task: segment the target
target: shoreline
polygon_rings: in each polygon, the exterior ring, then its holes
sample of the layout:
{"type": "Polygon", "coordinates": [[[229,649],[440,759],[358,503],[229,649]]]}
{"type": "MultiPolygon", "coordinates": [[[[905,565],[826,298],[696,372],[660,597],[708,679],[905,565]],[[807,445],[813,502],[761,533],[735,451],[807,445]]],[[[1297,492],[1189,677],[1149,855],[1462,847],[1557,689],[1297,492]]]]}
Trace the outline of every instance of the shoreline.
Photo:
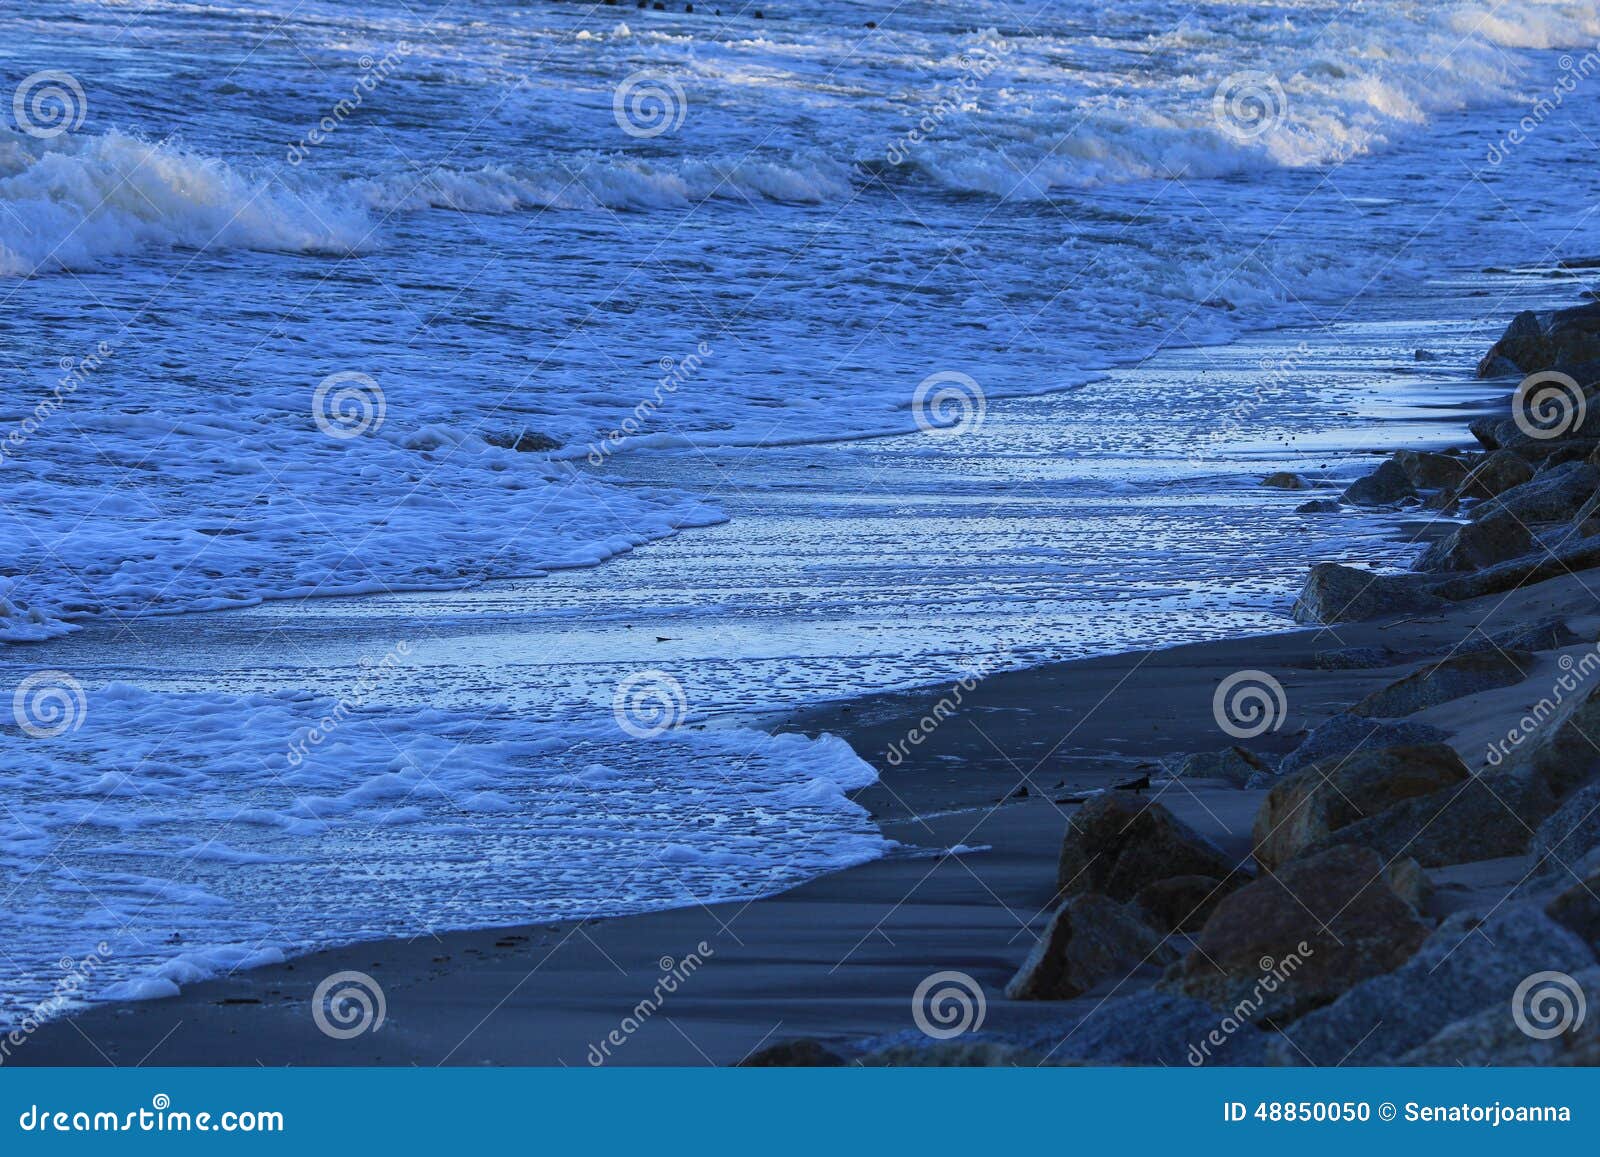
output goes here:
{"type": "MultiPolygon", "coordinates": [[[[1251,857],[1250,824],[1267,791],[1201,779],[1163,778],[1175,754],[1225,747],[1211,713],[1211,694],[1220,679],[1246,665],[1282,674],[1290,712],[1250,750],[1280,757],[1317,724],[1429,658],[1452,651],[1490,613],[1497,627],[1549,618],[1584,592],[1580,576],[1387,622],[1343,623],[1061,662],[988,674],[910,757],[889,768],[881,753],[922,718],[947,685],[861,695],[790,711],[778,729],[838,734],[879,770],[880,782],[853,795],[906,851],[763,898],[615,918],[448,933],[421,940],[363,942],[191,986],[167,1000],[98,1006],[38,1030],[8,1064],[123,1063],[214,1063],[226,1036],[244,1036],[252,1053],[226,1063],[579,1064],[662,978],[664,945],[707,961],[654,1021],[605,1054],[604,1063],[736,1063],[771,1042],[811,1036],[849,1056],[864,1042],[922,1039],[911,1016],[911,994],[933,965],[945,961],[996,995],[1038,939],[1057,893],[1051,882],[1062,830],[1079,801],[1057,797],[1107,788],[1145,769],[1156,773],[1150,795],[1242,864],[1251,857]],[[325,1037],[306,1014],[312,987],[325,973],[364,968],[385,985],[390,1030],[347,1041],[325,1037]],[[1387,646],[1393,653],[1384,664],[1340,670],[1318,668],[1319,651],[1387,646]],[[1110,718],[1098,708],[1115,694],[1126,706],[1110,718]],[[988,850],[939,855],[956,846],[988,850]]],[[[1099,1007],[991,998],[988,1033],[1005,1042],[1032,1041],[1099,1007]]],[[[1453,744],[1473,768],[1474,715],[1499,717],[1525,689],[1513,685],[1431,707],[1417,718],[1448,722],[1453,744]]],[[[1468,872],[1435,888],[1429,913],[1437,919],[1503,885],[1519,865],[1505,864],[1498,875],[1468,872]]],[[[1147,995],[1159,972],[1147,967],[1094,1000],[1147,995]]],[[[1600,628],[1599,611],[1568,620],[1591,639],[1600,628]]]]}

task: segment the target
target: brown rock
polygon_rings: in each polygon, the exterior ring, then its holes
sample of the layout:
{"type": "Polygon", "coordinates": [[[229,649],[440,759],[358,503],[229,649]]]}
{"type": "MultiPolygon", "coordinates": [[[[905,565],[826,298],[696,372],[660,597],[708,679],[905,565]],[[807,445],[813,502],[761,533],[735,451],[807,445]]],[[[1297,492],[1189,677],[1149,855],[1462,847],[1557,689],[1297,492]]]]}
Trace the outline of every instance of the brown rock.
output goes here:
{"type": "Polygon", "coordinates": [[[1090,893],[1072,897],[1053,914],[1043,935],[1006,988],[1006,997],[1015,1000],[1062,1000],[1076,997],[1108,979],[1121,978],[1146,965],[1165,965],[1177,955],[1150,926],[1124,906],[1102,895],[1090,893]]]}
{"type": "Polygon", "coordinates": [[[1312,488],[1312,484],[1302,476],[1288,471],[1279,471],[1268,475],[1261,481],[1263,486],[1288,490],[1303,490],[1312,488]]]}
{"type": "Polygon", "coordinates": [[[1362,980],[1391,971],[1408,960],[1429,932],[1410,904],[1393,890],[1377,854],[1362,848],[1340,848],[1293,862],[1226,897],[1198,935],[1195,949],[1183,962],[1171,984],[1183,992],[1233,1011],[1240,1020],[1281,1024],[1329,1003],[1362,980]]]}
{"type": "Polygon", "coordinates": [[[1361,751],[1342,760],[1315,764],[1273,786],[1257,815],[1253,834],[1256,859],[1266,868],[1276,867],[1308,848],[1324,844],[1330,835],[1349,825],[1375,815],[1405,799],[1425,795],[1464,781],[1471,775],[1454,750],[1441,742],[1361,751]]]}
{"type": "Polygon", "coordinates": [[[1110,792],[1090,800],[1070,817],[1058,863],[1058,889],[1068,895],[1097,891],[1120,901],[1130,900],[1146,885],[1175,876],[1198,875],[1227,878],[1234,867],[1214,845],[1175,817],[1160,802],[1110,792]]]}

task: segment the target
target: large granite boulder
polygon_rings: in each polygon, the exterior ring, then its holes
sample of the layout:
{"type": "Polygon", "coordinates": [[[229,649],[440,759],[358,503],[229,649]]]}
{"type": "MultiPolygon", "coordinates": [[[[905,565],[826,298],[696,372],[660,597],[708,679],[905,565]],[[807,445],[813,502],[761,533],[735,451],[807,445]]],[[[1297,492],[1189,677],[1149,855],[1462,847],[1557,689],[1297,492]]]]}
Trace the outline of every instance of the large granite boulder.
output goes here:
{"type": "Polygon", "coordinates": [[[1517,372],[1525,374],[1600,358],[1600,302],[1542,313],[1523,311],[1515,316],[1501,337],[1486,354],[1479,367],[1479,376],[1488,377],[1503,373],[1507,363],[1517,372]]]}
{"type": "Polygon", "coordinates": [[[1241,747],[1235,746],[1213,752],[1196,753],[1186,756],[1173,774],[1178,778],[1191,779],[1218,779],[1240,787],[1259,773],[1273,770],[1267,763],[1253,753],[1241,747]]]}
{"type": "Polygon", "coordinates": [[[1535,663],[1535,657],[1527,652],[1506,652],[1494,650],[1457,655],[1421,668],[1395,682],[1368,695],[1349,710],[1356,716],[1394,718],[1413,714],[1436,705],[1483,691],[1516,684],[1525,679],[1535,663]]]}
{"type": "Polygon", "coordinates": [[[1058,889],[1066,896],[1095,891],[1120,901],[1131,900],[1141,889],[1154,882],[1176,876],[1199,875],[1226,880],[1236,868],[1214,844],[1172,815],[1160,802],[1110,792],[1089,800],[1070,817],[1058,861],[1058,889]]]}
{"type": "Polygon", "coordinates": [[[1589,968],[1570,977],[1553,976],[1531,985],[1518,1004],[1523,1015],[1514,1016],[1512,999],[1495,1000],[1476,1014],[1448,1024],[1429,1040],[1399,1057],[1399,1064],[1431,1067],[1544,1066],[1571,1063],[1578,1055],[1590,1053],[1600,1044],[1600,1016],[1586,1015],[1581,1022],[1577,1019],[1578,993],[1586,994],[1584,1002],[1600,991],[1600,968],[1589,968]]]}
{"type": "Polygon", "coordinates": [[[1391,458],[1381,464],[1374,472],[1358,480],[1347,488],[1340,497],[1344,502],[1365,506],[1382,506],[1395,504],[1407,498],[1416,498],[1416,491],[1403,468],[1391,458]]]}
{"type": "MultiPolygon", "coordinates": [[[[1567,864],[1567,872],[1549,874],[1542,882],[1548,887],[1552,881],[1555,888],[1545,903],[1544,909],[1547,915],[1571,930],[1600,953],[1600,853],[1592,852],[1580,862],[1567,864]]],[[[1534,881],[1535,888],[1541,881],[1534,881]]]]}
{"type": "Polygon", "coordinates": [[[1163,985],[1231,1011],[1241,1020],[1280,1026],[1307,1012],[1328,1003],[1359,982],[1403,965],[1429,933],[1411,904],[1396,893],[1386,875],[1384,862],[1372,851],[1351,846],[1294,861],[1227,896],[1197,935],[1195,949],[1163,985]]]}
{"type": "Polygon", "coordinates": [[[1535,874],[1568,874],[1572,866],[1580,863],[1600,846],[1600,781],[1574,792],[1539,826],[1532,839],[1530,849],[1535,858],[1535,874]]]}
{"type": "Polygon", "coordinates": [[[1146,885],[1133,899],[1133,905],[1150,925],[1165,933],[1197,931],[1206,921],[1224,896],[1247,881],[1247,877],[1236,875],[1223,880],[1208,876],[1190,875],[1173,877],[1146,885]]]}
{"type": "Polygon", "coordinates": [[[1458,648],[1458,654],[1487,650],[1522,651],[1534,652],[1563,648],[1581,643],[1585,640],[1569,627],[1563,618],[1550,617],[1485,634],[1481,632],[1481,627],[1458,648]]]}
{"type": "Polygon", "coordinates": [[[1600,486],[1600,470],[1584,461],[1570,461],[1538,474],[1528,481],[1507,490],[1474,508],[1470,516],[1475,520],[1492,518],[1499,515],[1508,515],[1523,524],[1566,521],[1574,517],[1600,486]]]}
{"type": "Polygon", "coordinates": [[[1600,685],[1591,686],[1584,694],[1585,679],[1592,679],[1594,654],[1586,652],[1559,676],[1551,694],[1531,707],[1528,715],[1517,723],[1517,730],[1532,738],[1513,751],[1512,763],[1522,765],[1546,783],[1557,797],[1563,798],[1600,777],[1600,685]],[[1569,696],[1576,692],[1578,698],[1557,705],[1556,693],[1569,696]]]}
{"type": "Polygon", "coordinates": [[[1449,737],[1448,733],[1433,725],[1416,722],[1388,722],[1342,713],[1332,717],[1316,728],[1295,748],[1280,760],[1278,770],[1281,775],[1289,775],[1315,763],[1339,760],[1355,751],[1374,751],[1384,748],[1445,742],[1449,737]]]}
{"type": "Polygon", "coordinates": [[[1429,794],[1465,782],[1471,775],[1454,750],[1442,742],[1422,745],[1381,748],[1314,765],[1279,782],[1270,790],[1258,813],[1253,830],[1256,858],[1264,867],[1275,868],[1306,849],[1325,844],[1333,833],[1377,814],[1406,799],[1429,794]]]}
{"type": "Polygon", "coordinates": [[[1520,557],[1535,549],[1536,543],[1530,530],[1514,516],[1503,512],[1498,515],[1458,526],[1445,536],[1432,543],[1414,564],[1414,569],[1423,572],[1471,571],[1520,557]]]}
{"type": "Polygon", "coordinates": [[[1486,919],[1464,911],[1451,916],[1410,959],[1390,973],[1362,981],[1326,1007],[1306,1015],[1286,1030],[1287,1039],[1268,1046],[1276,1063],[1363,1066],[1389,1064],[1432,1039],[1446,1027],[1498,1002],[1510,1016],[1510,1000],[1523,980],[1535,972],[1558,971],[1574,975],[1594,965],[1594,955],[1578,937],[1530,905],[1503,905],[1486,919]]]}
{"type": "Polygon", "coordinates": [[[1418,490],[1433,490],[1458,487],[1465,480],[1469,467],[1465,459],[1459,455],[1409,450],[1402,450],[1395,453],[1392,459],[1404,473],[1412,486],[1418,490]]]}
{"type": "Polygon", "coordinates": [[[1534,477],[1533,466],[1518,454],[1508,449],[1495,449],[1476,463],[1457,490],[1463,497],[1489,499],[1528,481],[1534,477]]]}
{"type": "Polygon", "coordinates": [[[1357,621],[1387,616],[1437,610],[1448,605],[1432,593],[1432,584],[1425,576],[1381,574],[1333,563],[1321,563],[1312,565],[1305,584],[1291,611],[1297,622],[1328,624],[1357,621]]]}
{"type": "Polygon", "coordinates": [[[1267,1034],[1248,1021],[1239,1020],[1205,1002],[1175,993],[1148,991],[1107,999],[1023,1038],[1027,1047],[1054,1060],[1103,1065],[1198,1067],[1204,1065],[1257,1066],[1265,1063],[1267,1034]]]}
{"type": "MultiPolygon", "coordinates": [[[[1563,540],[1526,555],[1476,571],[1437,577],[1426,588],[1432,596],[1454,602],[1517,589],[1600,565],[1600,533],[1574,540],[1563,540]]],[[[1411,576],[1427,582],[1426,576],[1411,576]]]]}
{"type": "Polygon", "coordinates": [[[1052,916],[1042,936],[1006,988],[1005,995],[1012,1000],[1063,1000],[1077,997],[1107,979],[1121,979],[1143,967],[1168,964],[1177,954],[1156,931],[1127,908],[1103,895],[1088,893],[1071,897],[1052,916]]]}

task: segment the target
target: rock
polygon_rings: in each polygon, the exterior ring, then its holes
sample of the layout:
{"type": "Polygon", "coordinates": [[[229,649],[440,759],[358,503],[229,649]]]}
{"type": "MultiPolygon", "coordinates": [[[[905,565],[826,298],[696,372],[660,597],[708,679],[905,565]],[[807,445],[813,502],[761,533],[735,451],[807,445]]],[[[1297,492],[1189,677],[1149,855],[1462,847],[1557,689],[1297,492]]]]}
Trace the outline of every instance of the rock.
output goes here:
{"type": "Polygon", "coordinates": [[[1546,313],[1522,312],[1515,316],[1500,339],[1491,348],[1479,366],[1479,377],[1489,377],[1498,365],[1495,359],[1503,359],[1524,374],[1590,360],[1600,357],[1600,305],[1592,303],[1546,313]]]}
{"type": "Polygon", "coordinates": [[[1524,524],[1570,520],[1592,498],[1600,484],[1600,469],[1581,461],[1571,461],[1539,474],[1530,480],[1510,488],[1475,508],[1470,515],[1476,520],[1507,514],[1524,524]]]}
{"type": "Polygon", "coordinates": [[[1564,620],[1558,617],[1551,617],[1489,634],[1475,633],[1457,649],[1457,654],[1464,654],[1487,650],[1522,651],[1533,652],[1563,648],[1585,642],[1583,638],[1569,628],[1564,620]]]}
{"type": "Polygon", "coordinates": [[[1388,859],[1408,855],[1425,867],[1438,867],[1522,854],[1528,849],[1535,827],[1555,809],[1556,799],[1544,783],[1531,775],[1509,772],[1494,772],[1471,777],[1460,784],[1404,800],[1372,816],[1348,824],[1301,851],[1302,856],[1334,846],[1353,845],[1371,849],[1388,859]]]}
{"type": "Polygon", "coordinates": [[[1355,670],[1379,668],[1392,665],[1397,659],[1396,653],[1384,646],[1360,646],[1319,651],[1312,658],[1311,667],[1321,670],[1355,670]]]}
{"type": "Polygon", "coordinates": [[[1303,503],[1295,508],[1295,512],[1305,514],[1337,513],[1342,509],[1340,503],[1333,499],[1315,499],[1303,503]]]}
{"type": "Polygon", "coordinates": [[[1490,448],[1494,451],[1487,455],[1473,467],[1458,488],[1462,496],[1481,499],[1488,499],[1532,479],[1535,471],[1528,461],[1511,450],[1490,448]]]}
{"type": "Polygon", "coordinates": [[[1525,679],[1536,662],[1531,653],[1492,650],[1454,656],[1426,666],[1367,696],[1350,709],[1351,714],[1364,717],[1398,717],[1410,715],[1433,706],[1482,691],[1513,685],[1525,679]]]}
{"type": "Polygon", "coordinates": [[[1308,848],[1325,844],[1333,833],[1375,815],[1404,800],[1425,795],[1465,782],[1471,775],[1454,750],[1441,742],[1423,745],[1385,747],[1315,764],[1279,782],[1269,793],[1258,812],[1253,833],[1256,859],[1266,868],[1275,868],[1308,848]]]}
{"type": "Polygon", "coordinates": [[[1577,973],[1594,965],[1594,956],[1576,936],[1530,905],[1505,905],[1485,920],[1471,913],[1455,913],[1397,970],[1357,984],[1327,1007],[1303,1016],[1287,1033],[1288,1040],[1269,1045],[1270,1054],[1277,1063],[1364,1066],[1388,1063],[1427,1042],[1450,1024],[1497,1003],[1509,1014],[1509,1002],[1518,985],[1532,973],[1549,970],[1577,973]]]}
{"type": "Polygon", "coordinates": [[[521,452],[544,452],[560,448],[560,442],[544,434],[532,431],[523,430],[516,433],[492,433],[484,435],[484,441],[495,446],[521,452]]]}
{"type": "MultiPolygon", "coordinates": [[[[1546,702],[1539,703],[1518,723],[1514,731],[1518,736],[1527,735],[1531,740],[1520,745],[1523,752],[1517,762],[1546,784],[1557,798],[1563,798],[1600,777],[1600,687],[1595,687],[1574,700],[1565,714],[1546,712],[1546,702]]],[[[1567,669],[1552,689],[1552,698],[1557,692],[1570,696],[1592,672],[1595,652],[1586,652],[1574,667],[1567,669]]]]}
{"type": "Polygon", "coordinates": [[[1235,786],[1241,786],[1257,772],[1272,770],[1269,766],[1257,756],[1243,748],[1235,746],[1219,751],[1187,755],[1174,775],[1186,779],[1202,778],[1223,780],[1235,786]]]}
{"type": "Polygon", "coordinates": [[[1531,842],[1530,849],[1535,858],[1534,874],[1570,873],[1570,866],[1581,862],[1600,845],[1600,781],[1574,792],[1538,828],[1531,842]]]}
{"type": "Polygon", "coordinates": [[[1431,592],[1431,585],[1424,575],[1385,575],[1332,563],[1319,563],[1312,567],[1291,612],[1297,622],[1330,624],[1441,609],[1445,604],[1431,592]]]}
{"type": "Polygon", "coordinates": [[[1414,859],[1404,858],[1392,862],[1387,869],[1387,875],[1390,883],[1398,895],[1420,914],[1424,912],[1429,898],[1433,892],[1433,885],[1426,872],[1414,859]]]}
{"type": "Polygon", "coordinates": [[[1511,590],[1600,565],[1600,533],[1571,542],[1560,543],[1507,562],[1496,564],[1476,572],[1453,575],[1435,580],[1427,588],[1433,596],[1453,601],[1459,601],[1511,590]]]}
{"type": "Polygon", "coordinates": [[[1261,481],[1263,486],[1288,490],[1304,490],[1313,488],[1313,484],[1301,475],[1287,471],[1279,471],[1268,475],[1261,481]]]}
{"type": "Polygon", "coordinates": [[[1177,819],[1159,802],[1107,792],[1090,800],[1070,817],[1058,863],[1058,888],[1066,896],[1095,891],[1120,901],[1130,900],[1146,885],[1175,876],[1200,875],[1224,879],[1231,875],[1235,866],[1207,839],[1177,819]]]}
{"type": "MultiPolygon", "coordinates": [[[[1494,1001],[1476,1014],[1448,1024],[1432,1038],[1398,1058],[1401,1065],[1436,1066],[1469,1066],[1550,1065],[1562,1063],[1563,1058],[1600,1044],[1600,1017],[1586,1016],[1582,1023],[1548,1038],[1530,1035],[1512,1014],[1511,999],[1512,995],[1494,1001]]],[[[1600,991],[1600,968],[1589,968],[1571,977],[1572,987],[1557,979],[1531,988],[1523,1003],[1524,1019],[1536,1029],[1556,1029],[1568,1009],[1576,1009],[1574,992],[1592,994],[1600,991]]]]}
{"type": "Polygon", "coordinates": [[[1459,456],[1422,451],[1402,450],[1393,454],[1393,460],[1404,473],[1412,486],[1418,490],[1434,490],[1458,487],[1464,480],[1468,472],[1468,464],[1459,456]]]}
{"type": "Polygon", "coordinates": [[[1177,955],[1156,931],[1124,906],[1096,892],[1074,895],[1053,914],[1043,934],[1004,991],[1008,1000],[1064,1000],[1079,996],[1107,979],[1120,979],[1146,965],[1164,965],[1177,955]]]}
{"type": "Polygon", "coordinates": [[[1413,566],[1415,570],[1426,572],[1472,571],[1522,556],[1535,549],[1536,544],[1532,534],[1520,520],[1509,513],[1502,513],[1459,526],[1444,537],[1433,542],[1413,566]]]}
{"type": "Polygon", "coordinates": [[[1370,506],[1392,505],[1406,498],[1416,497],[1416,492],[1405,472],[1397,462],[1391,459],[1384,462],[1372,473],[1350,485],[1341,496],[1343,501],[1357,505],[1370,506]]]}
{"type": "Polygon", "coordinates": [[[841,1056],[814,1039],[808,1038],[798,1038],[764,1047],[739,1062],[737,1067],[835,1067],[845,1065],[845,1060],[841,1056]]]}
{"type": "Polygon", "coordinates": [[[1281,1025],[1330,1002],[1355,984],[1404,964],[1429,933],[1411,906],[1392,889],[1378,855],[1364,848],[1340,848],[1289,864],[1225,897],[1198,935],[1195,949],[1164,985],[1232,1011],[1242,1020],[1281,1025]]]}
{"type": "Polygon", "coordinates": [[[1144,1066],[1259,1065],[1265,1062],[1267,1034],[1247,1021],[1239,1020],[1203,1001],[1175,993],[1148,991],[1109,999],[1063,1023],[1052,1024],[1036,1037],[1024,1038],[1024,1044],[1055,1059],[1102,1065],[1133,1065],[1144,1066]]]}
{"type": "Polygon", "coordinates": [[[1224,896],[1245,882],[1245,877],[1233,876],[1226,882],[1210,876],[1186,875],[1166,879],[1147,885],[1134,896],[1133,905],[1151,926],[1164,933],[1198,931],[1224,896]]]}
{"type": "Polygon", "coordinates": [[[1382,722],[1342,713],[1333,717],[1312,731],[1304,741],[1279,762],[1279,775],[1289,775],[1314,763],[1340,759],[1355,751],[1443,742],[1449,739],[1448,733],[1432,725],[1414,722],[1382,722]]]}
{"type": "Polygon", "coordinates": [[[1600,952],[1600,858],[1592,854],[1574,868],[1571,885],[1558,892],[1545,903],[1544,910],[1550,917],[1571,930],[1592,947],[1600,952]]]}

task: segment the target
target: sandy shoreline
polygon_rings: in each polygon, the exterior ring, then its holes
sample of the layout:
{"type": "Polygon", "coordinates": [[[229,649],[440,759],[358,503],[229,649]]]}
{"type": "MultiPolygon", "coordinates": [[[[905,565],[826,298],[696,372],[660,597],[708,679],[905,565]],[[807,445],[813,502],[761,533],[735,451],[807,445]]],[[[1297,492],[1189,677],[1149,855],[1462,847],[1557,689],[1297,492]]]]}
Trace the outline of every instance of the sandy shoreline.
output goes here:
{"type": "MultiPolygon", "coordinates": [[[[1101,999],[1147,987],[1154,975],[1133,978],[1075,1002],[1013,1002],[998,995],[1037,937],[1052,898],[1055,861],[1069,810],[1054,797],[1123,780],[1143,761],[1221,746],[1209,702],[1218,680],[1246,665],[1274,673],[1287,692],[1290,711],[1270,745],[1287,751],[1301,732],[1406,671],[1422,656],[1445,653],[1479,625],[1498,630],[1590,602],[1588,616],[1568,620],[1591,638],[1600,626],[1600,609],[1586,593],[1596,576],[1578,575],[1406,621],[1362,623],[1073,662],[991,676],[897,769],[878,755],[948,689],[880,695],[801,714],[790,725],[841,734],[884,770],[883,782],[860,796],[908,851],[763,899],[574,924],[454,933],[415,941],[365,943],[188,987],[174,999],[97,1007],[36,1032],[9,1064],[582,1064],[656,986],[666,957],[675,963],[705,946],[703,966],[602,1061],[625,1064],[730,1064],[779,1039],[816,1036],[847,1050],[857,1041],[916,1035],[911,993],[929,973],[947,969],[968,972],[988,993],[987,1033],[1068,1038],[1101,999]],[[384,1028],[349,1040],[330,1040],[312,1022],[309,996],[321,978],[349,968],[377,977],[388,1000],[384,1028]],[[1319,671],[1313,656],[1331,647],[1389,646],[1397,662],[1368,670],[1319,671]],[[941,857],[937,851],[959,846],[988,849],[941,857]]],[[[1181,779],[1158,784],[1151,794],[1237,859],[1249,856],[1251,822],[1265,792],[1181,779]]],[[[1469,766],[1478,766],[1495,718],[1522,701],[1527,688],[1516,686],[1444,703],[1414,717],[1449,729],[1469,766]]],[[[1517,872],[1515,863],[1481,866],[1442,881],[1433,901],[1441,913],[1517,872]]]]}

